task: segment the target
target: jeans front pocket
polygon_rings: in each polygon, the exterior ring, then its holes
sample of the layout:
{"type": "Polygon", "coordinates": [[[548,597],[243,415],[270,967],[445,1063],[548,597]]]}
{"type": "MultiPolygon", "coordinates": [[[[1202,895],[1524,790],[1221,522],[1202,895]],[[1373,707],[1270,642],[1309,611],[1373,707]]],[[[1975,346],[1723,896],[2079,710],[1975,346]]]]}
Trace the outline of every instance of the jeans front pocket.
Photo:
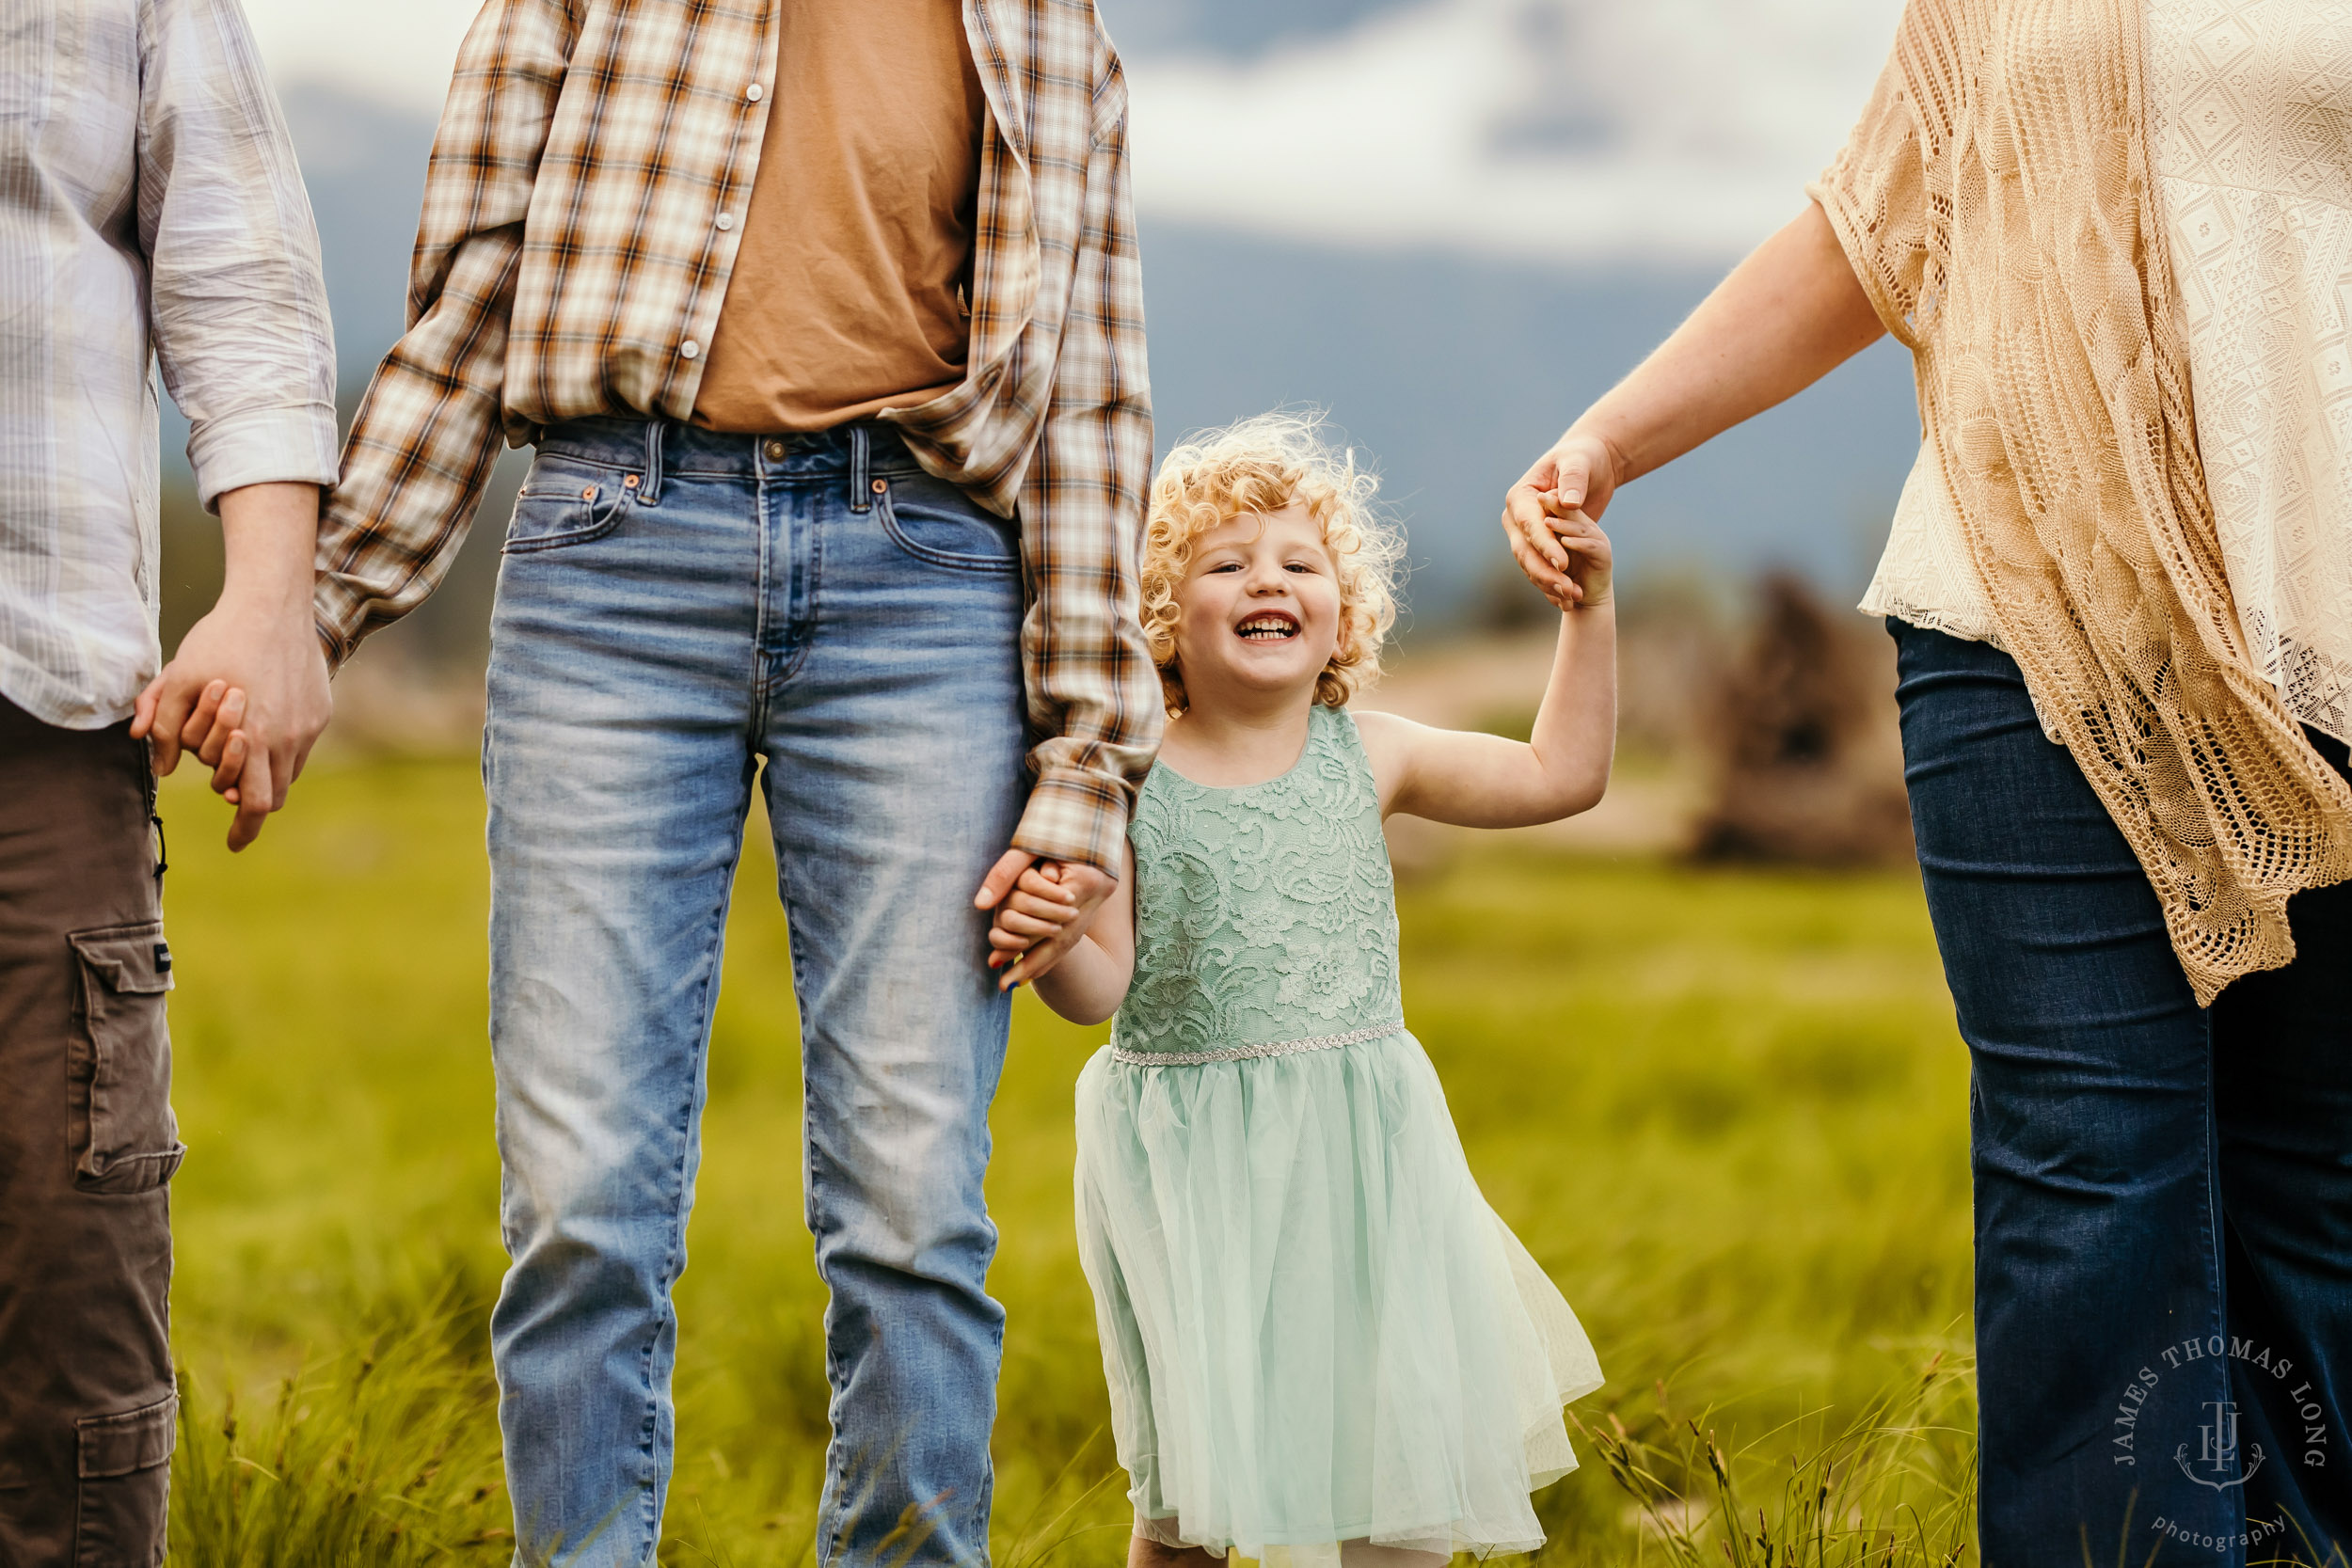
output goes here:
{"type": "Polygon", "coordinates": [[[919,473],[878,483],[876,509],[889,536],[904,552],[929,563],[977,572],[1015,573],[1021,568],[1018,529],[980,508],[957,485],[919,473]]]}
{"type": "Polygon", "coordinates": [[[526,553],[589,542],[611,532],[621,520],[624,504],[634,491],[616,475],[580,463],[551,462],[544,457],[535,462],[518,495],[503,548],[506,554],[526,553]]]}
{"type": "Polygon", "coordinates": [[[121,1414],[86,1418],[77,1423],[78,1480],[74,1562],[77,1568],[151,1568],[162,1560],[165,1542],[170,1459],[175,1448],[179,1402],[176,1393],[145,1407],[121,1414]]]}
{"type": "Polygon", "coordinates": [[[91,1192],[134,1193],[151,1190],[169,1180],[184,1157],[169,1099],[171,1063],[166,998],[172,986],[171,960],[159,920],[69,934],[80,967],[79,1032],[70,1045],[68,1085],[69,1134],[75,1187],[91,1192]]]}

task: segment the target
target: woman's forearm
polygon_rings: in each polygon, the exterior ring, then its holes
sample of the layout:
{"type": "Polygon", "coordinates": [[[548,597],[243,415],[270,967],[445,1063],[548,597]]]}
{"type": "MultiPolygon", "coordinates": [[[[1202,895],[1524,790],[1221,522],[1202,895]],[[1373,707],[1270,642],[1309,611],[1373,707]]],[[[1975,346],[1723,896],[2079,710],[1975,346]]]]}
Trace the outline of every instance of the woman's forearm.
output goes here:
{"type": "Polygon", "coordinates": [[[1753,251],[1648,358],[1577,421],[1576,427],[1600,438],[1617,461],[1614,482],[1620,485],[1669,463],[1722,433],[1800,392],[1883,335],[1883,325],[1819,204],[1808,204],[1802,214],[1753,251]]]}
{"type": "Polygon", "coordinates": [[[1552,523],[1572,511],[1601,517],[1619,486],[1680,456],[1723,432],[1799,392],[1877,339],[1884,330],[1820,206],[1809,203],[1804,212],[1745,259],[1660,348],[1583,415],[1512,487],[1502,521],[1515,559],[1530,580],[1565,610],[1576,602],[1552,523]]]}

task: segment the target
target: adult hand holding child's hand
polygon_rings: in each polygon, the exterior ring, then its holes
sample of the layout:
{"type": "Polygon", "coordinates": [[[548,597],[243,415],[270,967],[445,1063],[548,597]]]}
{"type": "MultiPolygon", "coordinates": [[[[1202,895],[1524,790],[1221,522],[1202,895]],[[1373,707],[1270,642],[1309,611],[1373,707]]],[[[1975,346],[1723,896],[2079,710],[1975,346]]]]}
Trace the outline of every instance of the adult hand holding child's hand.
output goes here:
{"type": "Polygon", "coordinates": [[[1514,559],[1530,580],[1563,610],[1577,607],[1581,598],[1564,536],[1573,531],[1561,527],[1569,518],[1581,516],[1587,529],[1604,513],[1617,487],[1622,466],[1610,445],[1597,435],[1572,428],[1509,490],[1502,521],[1514,559]]]}
{"type": "Polygon", "coordinates": [[[1009,990],[1053,971],[1085,933],[1103,902],[1117,886],[1116,879],[1097,868],[1076,863],[1047,861],[1016,849],[1008,851],[992,869],[974,901],[977,908],[996,911],[990,933],[990,968],[1002,971],[999,990],[1009,990]]]}

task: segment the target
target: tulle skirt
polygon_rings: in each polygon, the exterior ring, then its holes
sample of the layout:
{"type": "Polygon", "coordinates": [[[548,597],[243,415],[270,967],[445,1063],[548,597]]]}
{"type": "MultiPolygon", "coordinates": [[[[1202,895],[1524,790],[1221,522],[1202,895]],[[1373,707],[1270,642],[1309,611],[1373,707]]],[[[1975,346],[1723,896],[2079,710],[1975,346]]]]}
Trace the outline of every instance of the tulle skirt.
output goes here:
{"type": "Polygon", "coordinates": [[[1575,1467],[1561,1407],[1602,1383],[1591,1346],[1565,1300],[1487,1205],[1472,1180],[1432,1066],[1415,1038],[1402,1032],[1366,1044],[1201,1066],[1137,1067],[1098,1053],[1079,1079],[1076,1190],[1081,1259],[1095,1294],[1119,1459],[1130,1475],[1138,1532],[1171,1544],[1233,1549],[1276,1566],[1331,1568],[1345,1542],[1438,1553],[1530,1551],[1543,1542],[1529,1494],[1575,1467]]]}

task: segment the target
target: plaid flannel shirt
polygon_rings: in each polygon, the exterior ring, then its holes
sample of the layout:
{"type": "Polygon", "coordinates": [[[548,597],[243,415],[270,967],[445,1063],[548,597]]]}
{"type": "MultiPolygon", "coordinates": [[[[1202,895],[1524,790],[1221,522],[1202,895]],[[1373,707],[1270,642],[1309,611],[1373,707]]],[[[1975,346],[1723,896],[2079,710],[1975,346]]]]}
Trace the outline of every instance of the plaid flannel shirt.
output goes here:
{"type": "MultiPolygon", "coordinates": [[[[426,597],[447,569],[475,513],[501,438],[524,446],[550,424],[596,414],[688,420],[738,247],[758,160],[779,50],[779,8],[769,0],[488,0],[464,42],[432,155],[410,283],[409,329],[382,363],[360,408],[320,534],[318,620],[335,660],[426,597]]],[[[1155,752],[1164,709],[1137,618],[1136,558],[1152,444],[1141,284],[1127,173],[1125,78],[1090,0],[962,0],[965,28],[988,104],[977,198],[968,373],[958,388],[920,407],[886,411],[925,467],[1019,526],[1029,600],[1022,639],[1035,783],[1014,846],[1120,873],[1131,796],[1155,752]]]]}

